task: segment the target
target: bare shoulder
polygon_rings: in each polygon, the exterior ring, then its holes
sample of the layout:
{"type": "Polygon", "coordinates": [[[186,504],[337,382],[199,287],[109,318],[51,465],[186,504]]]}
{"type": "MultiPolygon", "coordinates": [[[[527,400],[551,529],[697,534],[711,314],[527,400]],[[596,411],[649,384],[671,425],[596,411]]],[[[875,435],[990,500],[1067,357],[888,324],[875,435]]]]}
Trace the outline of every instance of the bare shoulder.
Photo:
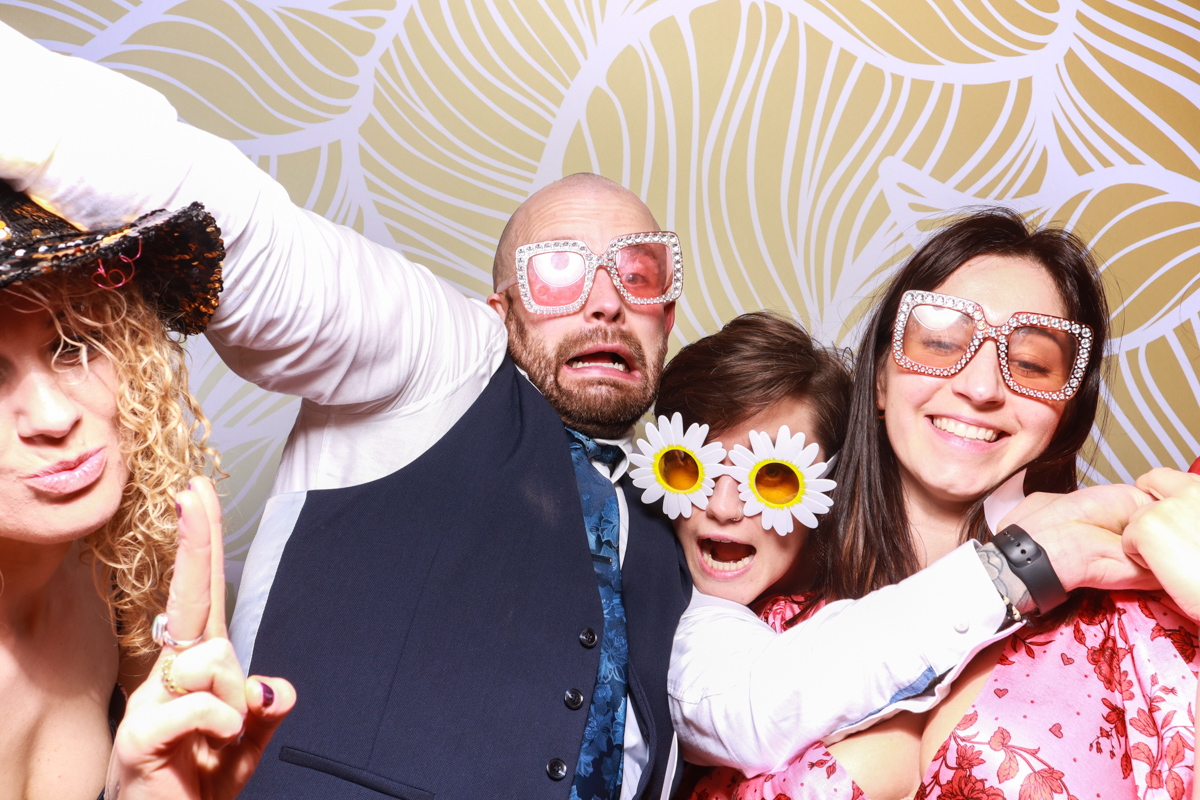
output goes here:
{"type": "Polygon", "coordinates": [[[971,661],[955,681],[947,697],[937,706],[929,712],[921,737],[919,767],[922,777],[932,762],[935,754],[963,718],[969,712],[992,674],[1007,644],[1007,639],[1003,639],[980,651],[971,661]]]}
{"type": "Polygon", "coordinates": [[[894,716],[828,747],[830,752],[865,794],[873,800],[901,800],[912,796],[920,781],[922,737],[928,713],[919,714],[902,712],[894,716]]]}

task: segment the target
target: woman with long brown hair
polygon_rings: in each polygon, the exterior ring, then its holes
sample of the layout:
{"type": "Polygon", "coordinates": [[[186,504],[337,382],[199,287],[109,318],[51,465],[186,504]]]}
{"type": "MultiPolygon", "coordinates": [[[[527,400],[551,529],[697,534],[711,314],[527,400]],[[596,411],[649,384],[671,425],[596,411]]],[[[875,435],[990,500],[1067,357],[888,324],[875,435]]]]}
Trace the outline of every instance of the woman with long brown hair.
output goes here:
{"type": "MultiPolygon", "coordinates": [[[[1098,271],[1084,244],[1059,228],[1032,229],[1016,214],[996,209],[966,216],[933,235],[899,270],[870,319],[857,362],[849,411],[849,434],[839,456],[833,507],[799,560],[812,559],[806,591],[761,598],[755,608],[777,630],[786,630],[829,601],[856,598],[903,580],[967,543],[992,541],[987,500],[1016,489],[1070,491],[1076,487],[1076,458],[1093,425],[1101,383],[1100,371],[1108,317],[1098,271]]],[[[884,710],[848,725],[825,745],[797,747],[773,765],[747,764],[710,772],[691,790],[696,798],[855,797],[1024,797],[1043,785],[1050,794],[1169,786],[1173,797],[1190,781],[1192,729],[1187,708],[1195,695],[1195,626],[1158,594],[1078,592],[1054,611],[1063,587],[1030,577],[1031,597],[1009,599],[1010,625],[1037,611],[1034,624],[1005,631],[962,670],[939,682],[935,671],[884,710]]],[[[729,678],[730,693],[752,694],[761,708],[771,697],[853,703],[822,686],[786,686],[786,667],[768,672],[761,665],[772,656],[763,649],[755,678],[729,678]]],[[[1128,487],[1105,487],[1082,494],[1115,520],[1149,499],[1128,487]]],[[[707,731],[708,741],[774,735],[779,731],[756,719],[757,726],[707,731]]],[[[995,539],[1012,539],[1034,559],[1039,552],[1021,529],[1005,528],[995,539]]],[[[1179,566],[1148,545],[1145,560],[1159,573],[1179,566]]],[[[887,645],[850,638],[840,645],[851,655],[887,645]]],[[[1163,579],[1185,607],[1195,586],[1163,579]]],[[[702,619],[684,617],[683,636],[706,636],[702,619]]],[[[1148,537],[1138,522],[1125,545],[1135,554],[1148,537]]],[[[1030,500],[1007,520],[1021,523],[1045,500],[1030,500]]],[[[916,623],[898,626],[897,636],[921,635],[916,623]]],[[[1180,536],[1184,531],[1157,526],[1155,536],[1180,536]]],[[[695,732],[686,719],[678,726],[685,739],[695,732]]],[[[724,637],[721,648],[737,651],[741,643],[724,637]]],[[[1162,479],[1147,476],[1147,489],[1162,479]]]]}

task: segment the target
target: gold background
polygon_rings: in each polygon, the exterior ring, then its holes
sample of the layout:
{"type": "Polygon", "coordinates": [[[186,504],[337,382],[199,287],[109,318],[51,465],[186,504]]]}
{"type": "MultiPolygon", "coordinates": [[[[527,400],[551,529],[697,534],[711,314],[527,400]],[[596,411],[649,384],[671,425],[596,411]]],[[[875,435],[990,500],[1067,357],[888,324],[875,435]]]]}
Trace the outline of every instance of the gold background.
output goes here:
{"type": "MultiPolygon", "coordinates": [[[[137,4],[128,0],[0,2],[0,18],[50,47],[118,69],[164,92],[186,121],[228,138],[288,188],[295,201],[399,248],[477,297],[487,293],[493,246],[508,215],[529,192],[572,171],[598,171],[632,188],[684,242],[689,271],[672,347],[711,332],[736,314],[766,306],[791,313],[823,340],[850,345],[873,294],[940,211],[997,202],[1071,227],[1093,245],[1104,264],[1114,312],[1108,401],[1084,470],[1087,481],[1127,481],[1160,463],[1185,468],[1200,451],[1200,152],[1200,10],[1187,3],[1081,0],[816,0],[790,2],[638,0],[362,0],[281,3],[202,0],[137,4]]],[[[230,479],[229,547],[234,576],[258,518],[296,401],[260,393],[229,374],[202,340],[192,346],[195,386],[214,423],[230,479]]]]}

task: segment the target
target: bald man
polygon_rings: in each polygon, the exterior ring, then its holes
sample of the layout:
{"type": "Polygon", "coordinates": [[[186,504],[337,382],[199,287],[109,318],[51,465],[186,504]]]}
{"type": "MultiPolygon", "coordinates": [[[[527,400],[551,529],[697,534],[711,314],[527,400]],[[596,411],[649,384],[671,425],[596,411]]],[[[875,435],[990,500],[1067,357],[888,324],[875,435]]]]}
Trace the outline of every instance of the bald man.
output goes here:
{"type": "MultiPolygon", "coordinates": [[[[684,561],[666,520],[626,489],[633,425],[653,400],[685,271],[682,250],[634,194],[596,175],[573,175],[537,191],[513,214],[495,253],[493,294],[484,302],[467,299],[425,267],[292,204],[284,190],[228,143],[182,124],[163,96],[114,72],[50,53],[0,24],[0,72],[39,76],[7,87],[12,108],[37,108],[50,96],[73,114],[32,114],[0,130],[0,176],[87,230],[200,199],[213,211],[226,241],[225,292],[206,335],[232,370],[267,389],[304,398],[244,571],[232,628],[235,647],[250,671],[288,676],[300,699],[266,752],[243,797],[475,800],[490,797],[569,799],[667,798],[681,767],[666,694],[672,634],[693,593],[684,561]]],[[[846,605],[820,629],[797,625],[800,657],[785,665],[816,692],[842,699],[803,719],[806,736],[817,737],[924,687],[995,634],[1006,610],[982,562],[968,545],[878,602],[846,605]],[[922,624],[891,652],[867,654],[831,669],[821,654],[914,619],[922,624]],[[888,668],[896,660],[918,665],[916,676],[888,668]]],[[[772,691],[753,675],[729,673],[696,699],[759,706],[772,691]]]]}
{"type": "MultiPolygon", "coordinates": [[[[285,267],[296,280],[279,285],[287,300],[235,325],[234,336],[282,322],[319,371],[304,388],[308,398],[323,379],[331,391],[375,398],[350,405],[305,402],[246,568],[233,628],[239,654],[259,673],[279,663],[305,699],[294,721],[267,753],[244,796],[330,797],[346,782],[404,797],[659,797],[670,791],[679,765],[665,688],[672,634],[690,596],[690,579],[669,524],[618,486],[627,469],[634,425],[654,399],[683,278],[681,249],[634,194],[605,178],[572,174],[534,193],[513,214],[496,252],[493,293],[485,304],[464,299],[439,279],[395,254],[360,253],[353,271],[285,267]],[[319,293],[321,309],[308,302],[305,283],[341,276],[319,293]],[[346,327],[353,329],[353,349],[340,348],[346,327]]],[[[259,280],[278,267],[259,265],[259,280]]]]}

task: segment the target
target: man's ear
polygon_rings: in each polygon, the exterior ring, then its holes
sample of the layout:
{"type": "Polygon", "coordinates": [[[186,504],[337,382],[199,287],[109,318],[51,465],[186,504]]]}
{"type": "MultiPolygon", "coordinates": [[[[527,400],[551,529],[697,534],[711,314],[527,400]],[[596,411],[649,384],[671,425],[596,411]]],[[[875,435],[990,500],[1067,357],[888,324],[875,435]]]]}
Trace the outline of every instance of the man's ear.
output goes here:
{"type": "Polygon", "coordinates": [[[503,292],[496,292],[490,295],[486,299],[486,303],[496,311],[500,317],[502,321],[506,321],[507,314],[509,309],[510,301],[507,290],[503,292]]]}
{"type": "Polygon", "coordinates": [[[675,301],[673,301],[664,305],[664,336],[668,336],[673,328],[675,316],[675,309],[676,305],[675,301]]]}

